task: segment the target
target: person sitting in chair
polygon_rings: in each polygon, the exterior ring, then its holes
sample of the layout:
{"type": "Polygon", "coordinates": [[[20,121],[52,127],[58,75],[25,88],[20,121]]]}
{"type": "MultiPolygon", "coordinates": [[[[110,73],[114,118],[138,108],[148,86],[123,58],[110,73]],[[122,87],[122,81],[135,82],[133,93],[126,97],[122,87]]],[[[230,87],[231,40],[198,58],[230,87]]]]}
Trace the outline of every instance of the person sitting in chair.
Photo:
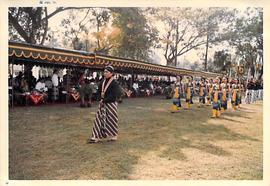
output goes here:
{"type": "Polygon", "coordinates": [[[35,90],[39,93],[43,95],[43,102],[47,102],[47,98],[48,98],[46,91],[47,93],[48,89],[46,86],[44,77],[43,79],[42,77],[38,82],[35,87],[35,90]]]}

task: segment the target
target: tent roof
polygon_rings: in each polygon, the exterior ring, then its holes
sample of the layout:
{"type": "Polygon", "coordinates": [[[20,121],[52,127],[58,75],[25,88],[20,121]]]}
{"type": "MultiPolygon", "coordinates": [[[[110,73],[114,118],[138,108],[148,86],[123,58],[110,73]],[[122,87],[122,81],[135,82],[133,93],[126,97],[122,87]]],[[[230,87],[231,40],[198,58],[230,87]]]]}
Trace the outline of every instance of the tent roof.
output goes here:
{"type": "Polygon", "coordinates": [[[43,46],[9,41],[9,51],[10,63],[21,64],[28,64],[40,66],[68,67],[73,67],[90,68],[94,69],[99,70],[103,69],[106,65],[111,65],[115,67],[116,72],[127,73],[145,74],[156,75],[165,75],[174,76],[183,75],[196,76],[215,77],[221,74],[201,71],[196,71],[187,69],[171,67],[155,64],[148,63],[141,61],[110,56],[86,52],[84,51],[69,50],[60,48],[50,47],[43,46]]]}

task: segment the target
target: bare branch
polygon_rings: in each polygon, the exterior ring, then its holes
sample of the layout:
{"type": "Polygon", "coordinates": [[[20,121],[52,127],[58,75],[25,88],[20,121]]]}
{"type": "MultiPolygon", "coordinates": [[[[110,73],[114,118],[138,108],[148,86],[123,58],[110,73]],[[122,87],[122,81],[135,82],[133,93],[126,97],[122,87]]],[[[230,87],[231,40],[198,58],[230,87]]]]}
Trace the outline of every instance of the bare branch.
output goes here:
{"type": "MultiPolygon", "coordinates": [[[[47,34],[48,26],[48,19],[46,19],[45,27],[43,36],[42,40],[40,44],[43,45],[47,34]]],[[[45,7],[45,17],[49,16],[47,14],[47,7],[45,7]]]]}
{"type": "Polygon", "coordinates": [[[171,30],[169,31],[168,32],[166,45],[165,54],[164,55],[166,60],[168,60],[168,55],[167,57],[169,43],[168,42],[169,39],[171,34],[171,30]]]}
{"type": "MultiPolygon", "coordinates": [[[[56,14],[66,10],[75,9],[88,9],[92,7],[67,7],[65,8],[61,7],[57,9],[53,12],[47,16],[47,19],[49,19],[55,15],[56,14]]],[[[44,21],[45,21],[46,17],[41,20],[44,21]]]]}
{"type": "MultiPolygon", "coordinates": [[[[177,46],[182,40],[185,34],[188,27],[188,25],[186,25],[186,27],[184,29],[182,34],[176,43],[177,46]]],[[[173,51],[171,51],[170,55],[168,56],[170,56],[175,53],[176,47],[175,47],[173,51]]]]}
{"type": "Polygon", "coordinates": [[[89,8],[84,18],[80,21],[79,26],[81,27],[82,22],[85,20],[89,13],[91,9],[89,8]]]}
{"type": "Polygon", "coordinates": [[[203,41],[189,48],[186,48],[186,50],[182,52],[180,52],[176,55],[179,56],[180,56],[189,51],[195,48],[204,44],[206,44],[206,41],[203,41]]]}

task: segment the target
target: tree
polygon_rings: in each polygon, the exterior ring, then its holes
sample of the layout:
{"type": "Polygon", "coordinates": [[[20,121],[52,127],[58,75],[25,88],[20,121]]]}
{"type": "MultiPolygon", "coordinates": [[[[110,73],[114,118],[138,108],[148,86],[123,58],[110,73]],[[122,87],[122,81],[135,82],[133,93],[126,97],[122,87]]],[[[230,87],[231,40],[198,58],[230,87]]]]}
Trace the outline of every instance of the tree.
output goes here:
{"type": "Polygon", "coordinates": [[[237,50],[236,53],[242,60],[244,64],[251,72],[251,76],[254,76],[257,69],[255,68],[259,67],[258,71],[260,71],[259,79],[260,77],[261,79],[263,72],[263,17],[263,13],[261,8],[247,8],[245,12],[244,11],[244,16],[239,17],[236,22],[231,24],[231,31],[226,34],[231,45],[236,47],[237,50]],[[259,56],[259,58],[256,57],[259,56]]]}
{"type": "Polygon", "coordinates": [[[156,21],[160,21],[164,24],[163,26],[166,31],[160,38],[163,45],[162,47],[164,50],[164,56],[167,62],[167,65],[172,66],[176,66],[177,62],[177,57],[178,57],[206,43],[203,37],[207,31],[205,29],[198,26],[204,20],[201,18],[204,13],[199,9],[195,11],[193,8],[158,8],[154,9],[148,11],[156,16],[156,21]]]}
{"type": "Polygon", "coordinates": [[[65,35],[64,42],[72,47],[73,49],[78,50],[93,51],[97,53],[108,54],[112,48],[117,47],[118,37],[120,32],[118,28],[111,26],[111,18],[112,18],[110,9],[105,8],[90,8],[86,10],[69,10],[68,17],[61,21],[61,26],[65,28],[64,33],[65,35]]]}
{"type": "Polygon", "coordinates": [[[43,44],[46,38],[47,31],[48,27],[48,17],[47,8],[45,7],[39,7],[35,8],[29,7],[20,7],[18,8],[9,8],[9,29],[14,30],[14,28],[16,32],[13,36],[11,35],[15,32],[14,31],[10,31],[10,35],[12,39],[21,40],[19,39],[24,39],[26,43],[37,44],[35,43],[43,44]]]}
{"type": "Polygon", "coordinates": [[[242,61],[245,65],[247,68],[246,67],[246,72],[250,71],[249,70],[250,68],[251,74],[253,77],[255,74],[256,63],[258,52],[257,53],[257,49],[254,45],[254,47],[249,43],[245,43],[243,44],[238,46],[236,54],[240,56],[241,56],[242,61]]]}
{"type": "Polygon", "coordinates": [[[103,53],[108,53],[109,51],[113,46],[107,47],[107,46],[103,44],[102,48],[99,41],[102,40],[104,41],[104,37],[100,37],[105,34],[100,34],[105,32],[104,28],[101,33],[100,32],[100,28],[105,26],[108,22],[110,18],[110,14],[109,10],[104,9],[102,8],[98,8],[100,9],[95,8],[92,12],[92,15],[95,16],[97,31],[96,37],[97,41],[97,49],[96,47],[95,51],[103,53]]]}
{"type": "Polygon", "coordinates": [[[198,61],[196,61],[190,66],[191,70],[201,70],[200,65],[198,61]]]}
{"type": "Polygon", "coordinates": [[[224,37],[222,33],[226,30],[226,26],[230,23],[235,20],[235,9],[231,10],[227,8],[209,8],[205,10],[202,11],[205,11],[205,22],[198,26],[203,27],[205,27],[206,31],[206,42],[205,51],[204,66],[204,70],[207,71],[208,57],[208,50],[210,45],[213,44],[217,44],[227,39],[224,37]],[[222,25],[222,29],[220,25],[222,25]]]}
{"type": "Polygon", "coordinates": [[[67,8],[60,7],[50,13],[48,13],[47,7],[17,7],[19,8],[11,7],[13,8],[9,8],[8,15],[9,13],[9,37],[14,40],[18,40],[22,41],[23,40],[28,43],[35,44],[39,44],[43,45],[46,39],[48,39],[47,35],[48,27],[48,23],[49,19],[58,13],[69,9],[79,9],[75,7],[65,7],[67,8]]]}
{"type": "Polygon", "coordinates": [[[113,22],[112,26],[119,28],[121,31],[119,41],[119,47],[112,49],[112,54],[120,57],[129,58],[148,61],[149,60],[149,56],[151,52],[150,48],[153,46],[155,41],[157,37],[157,31],[149,26],[145,17],[142,12],[142,9],[136,8],[110,8],[113,12],[113,22]]]}
{"type": "Polygon", "coordinates": [[[97,32],[91,33],[98,42],[98,46],[94,48],[94,51],[101,54],[109,54],[112,49],[116,49],[115,50],[120,46],[121,37],[121,30],[117,27],[112,27],[104,26],[99,30],[101,31],[97,32]]]}
{"type": "Polygon", "coordinates": [[[74,10],[72,9],[68,11],[68,17],[62,19],[61,23],[61,27],[64,28],[63,33],[65,37],[63,38],[65,43],[65,45],[69,45],[75,50],[88,50],[88,46],[89,42],[85,40],[84,41],[80,38],[82,38],[82,34],[88,34],[89,30],[88,26],[93,20],[94,22],[94,18],[90,18],[89,16],[91,13],[91,9],[93,8],[89,8],[86,10],[82,9],[78,10],[74,10]],[[82,14],[82,17],[78,16],[82,14]]]}
{"type": "Polygon", "coordinates": [[[222,51],[216,51],[214,55],[214,59],[213,63],[216,69],[218,69],[219,72],[224,72],[228,73],[230,68],[232,64],[231,59],[231,54],[228,53],[224,50],[220,50],[222,51]]]}

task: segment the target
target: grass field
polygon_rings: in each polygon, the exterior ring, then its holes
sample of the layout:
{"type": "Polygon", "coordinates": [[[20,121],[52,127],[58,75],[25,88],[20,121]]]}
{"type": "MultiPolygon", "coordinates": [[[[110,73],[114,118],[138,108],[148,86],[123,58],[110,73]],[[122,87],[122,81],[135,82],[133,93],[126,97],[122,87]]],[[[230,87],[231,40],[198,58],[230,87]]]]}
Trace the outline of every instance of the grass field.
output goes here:
{"type": "Polygon", "coordinates": [[[9,180],[17,180],[86,179],[182,179],[235,179],[239,180],[246,179],[256,180],[263,178],[263,123],[262,102],[250,105],[243,105],[239,111],[234,112],[230,109],[218,119],[211,119],[211,107],[196,108],[196,104],[192,106],[192,110],[182,110],[178,113],[170,113],[168,109],[172,102],[159,97],[141,98],[124,100],[119,106],[119,127],[120,131],[118,141],[114,142],[106,142],[95,144],[86,144],[86,140],[90,137],[97,104],[90,108],[79,108],[77,104],[23,107],[10,109],[9,114],[9,180]]]}

